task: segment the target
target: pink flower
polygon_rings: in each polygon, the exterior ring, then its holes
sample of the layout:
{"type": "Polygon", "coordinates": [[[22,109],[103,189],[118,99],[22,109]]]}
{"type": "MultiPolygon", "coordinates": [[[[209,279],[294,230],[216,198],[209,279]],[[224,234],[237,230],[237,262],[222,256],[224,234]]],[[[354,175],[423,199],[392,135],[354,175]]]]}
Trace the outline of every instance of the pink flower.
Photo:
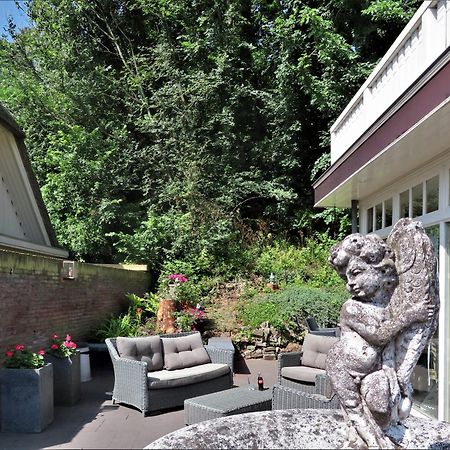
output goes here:
{"type": "Polygon", "coordinates": [[[15,352],[11,350],[6,352],[6,356],[9,358],[13,357],[14,353],[15,352]]]}
{"type": "Polygon", "coordinates": [[[45,350],[42,349],[38,351],[38,354],[42,356],[46,355],[45,354],[45,350]]]}
{"type": "Polygon", "coordinates": [[[70,335],[68,334],[67,333],[65,340],[67,341],[71,341],[72,339],[70,335]]]}
{"type": "Polygon", "coordinates": [[[172,280],[179,283],[183,283],[189,280],[182,274],[172,274],[168,276],[169,280],[172,280]]]}
{"type": "Polygon", "coordinates": [[[56,350],[60,347],[56,344],[52,344],[50,348],[53,350],[56,350]]]}
{"type": "Polygon", "coordinates": [[[67,348],[76,349],[77,347],[77,346],[74,342],[70,341],[65,341],[64,343],[63,341],[63,345],[67,348]]]}
{"type": "Polygon", "coordinates": [[[51,339],[57,339],[58,337],[58,335],[57,334],[53,334],[51,337],[51,339]]]}
{"type": "Polygon", "coordinates": [[[21,345],[19,344],[15,346],[15,350],[18,351],[20,351],[24,350],[25,346],[23,345],[21,345]]]}

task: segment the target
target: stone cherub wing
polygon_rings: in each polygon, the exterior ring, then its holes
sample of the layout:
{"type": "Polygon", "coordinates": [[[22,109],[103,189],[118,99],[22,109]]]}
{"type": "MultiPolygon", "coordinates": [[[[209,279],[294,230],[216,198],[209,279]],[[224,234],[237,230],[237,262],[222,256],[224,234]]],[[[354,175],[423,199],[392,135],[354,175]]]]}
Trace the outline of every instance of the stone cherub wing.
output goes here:
{"type": "MultiPolygon", "coordinates": [[[[387,240],[388,246],[394,254],[396,267],[399,278],[399,282],[391,300],[391,309],[393,314],[401,314],[407,308],[419,301],[426,301],[431,305],[438,306],[439,300],[436,267],[436,260],[433,248],[433,244],[420,223],[407,218],[398,221],[393,228],[387,240]]],[[[437,313],[430,319],[428,326],[434,324],[437,313]]]]}

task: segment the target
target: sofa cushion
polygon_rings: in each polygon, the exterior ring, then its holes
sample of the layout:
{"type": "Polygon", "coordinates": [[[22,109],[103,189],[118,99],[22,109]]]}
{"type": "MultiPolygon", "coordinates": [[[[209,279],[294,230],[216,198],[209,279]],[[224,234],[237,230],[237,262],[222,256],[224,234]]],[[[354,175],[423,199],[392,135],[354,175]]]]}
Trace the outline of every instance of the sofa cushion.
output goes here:
{"type": "Polygon", "coordinates": [[[321,369],[326,369],[326,357],[332,345],[340,339],[335,337],[315,335],[309,333],[305,336],[302,351],[301,365],[321,369]]]}
{"type": "Polygon", "coordinates": [[[196,333],[185,336],[168,338],[162,338],[162,343],[164,355],[164,369],[171,370],[181,369],[198,365],[209,363],[210,359],[203,345],[200,333],[196,333]]]}
{"type": "Polygon", "coordinates": [[[127,359],[142,361],[147,362],[147,371],[161,370],[163,367],[163,361],[161,339],[159,336],[151,336],[147,337],[117,337],[116,343],[118,352],[120,357],[127,359]]]}
{"type": "Polygon", "coordinates": [[[147,374],[148,380],[148,389],[157,389],[168,388],[187,385],[201,382],[216,378],[230,373],[230,369],[228,365],[224,364],[207,363],[207,364],[198,365],[191,367],[170,371],[164,370],[153,372],[147,374]]]}
{"type": "Polygon", "coordinates": [[[315,383],[315,379],[316,375],[322,374],[326,374],[326,370],[316,368],[301,366],[296,366],[292,367],[283,367],[281,370],[281,375],[282,377],[301,382],[315,383]]]}

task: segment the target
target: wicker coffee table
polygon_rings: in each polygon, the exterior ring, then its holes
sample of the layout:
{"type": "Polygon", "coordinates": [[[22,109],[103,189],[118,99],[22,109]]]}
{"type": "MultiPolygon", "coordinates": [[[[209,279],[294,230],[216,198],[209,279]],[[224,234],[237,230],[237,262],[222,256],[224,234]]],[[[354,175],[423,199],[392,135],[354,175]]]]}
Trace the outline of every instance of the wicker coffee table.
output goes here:
{"type": "Polygon", "coordinates": [[[184,405],[185,423],[188,425],[211,419],[238,414],[250,412],[263,411],[271,410],[272,406],[272,389],[266,389],[260,392],[255,386],[251,385],[249,386],[234,388],[184,400],[184,405]]]}

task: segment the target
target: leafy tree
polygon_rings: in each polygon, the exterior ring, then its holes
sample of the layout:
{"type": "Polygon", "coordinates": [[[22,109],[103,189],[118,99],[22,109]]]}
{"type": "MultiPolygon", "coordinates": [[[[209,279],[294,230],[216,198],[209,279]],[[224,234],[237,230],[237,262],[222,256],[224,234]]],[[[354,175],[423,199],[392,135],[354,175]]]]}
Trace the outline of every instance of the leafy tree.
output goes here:
{"type": "Polygon", "coordinates": [[[327,166],[328,128],[420,2],[414,0],[337,0],[322,2],[315,0],[194,0],[29,0],[26,5],[33,26],[19,32],[10,26],[10,36],[0,40],[0,101],[9,107],[26,132],[31,159],[60,242],[77,257],[88,261],[115,261],[124,259],[155,262],[158,268],[168,259],[187,259],[206,254],[215,262],[230,258],[234,248],[256,232],[284,234],[305,233],[315,223],[308,211],[312,208],[311,171],[317,174],[327,166]]]}

